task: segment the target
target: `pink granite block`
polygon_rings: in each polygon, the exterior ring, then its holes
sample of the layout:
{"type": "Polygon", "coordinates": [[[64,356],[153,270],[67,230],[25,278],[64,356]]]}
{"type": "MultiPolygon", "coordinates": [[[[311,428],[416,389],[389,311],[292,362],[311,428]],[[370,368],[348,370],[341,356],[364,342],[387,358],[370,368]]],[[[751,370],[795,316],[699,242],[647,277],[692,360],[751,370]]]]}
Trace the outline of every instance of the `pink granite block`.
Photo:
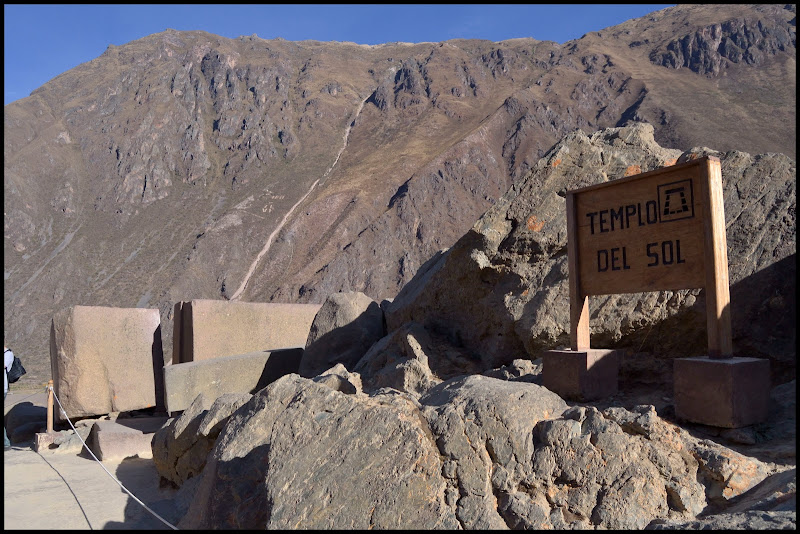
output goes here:
{"type": "Polygon", "coordinates": [[[313,320],[320,308],[321,304],[252,303],[217,300],[194,300],[176,305],[173,327],[173,364],[204,360],[254,352],[305,346],[313,320]]]}
{"type": "MultiPolygon", "coordinates": [[[[74,422],[75,418],[144,409],[163,405],[163,360],[161,342],[160,315],[158,309],[101,307],[95,306],[74,306],[61,311],[54,315],[51,325],[50,356],[54,390],[69,418],[74,422]]],[[[61,411],[55,406],[55,420],[64,421],[61,411]]]]}

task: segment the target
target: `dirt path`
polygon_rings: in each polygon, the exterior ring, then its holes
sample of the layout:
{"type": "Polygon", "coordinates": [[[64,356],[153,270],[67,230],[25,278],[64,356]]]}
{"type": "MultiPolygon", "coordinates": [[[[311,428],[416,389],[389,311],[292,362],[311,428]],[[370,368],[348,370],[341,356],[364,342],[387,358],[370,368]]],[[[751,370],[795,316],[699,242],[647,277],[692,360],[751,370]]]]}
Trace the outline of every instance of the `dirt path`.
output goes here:
{"type": "Polygon", "coordinates": [[[352,119],[348,124],[343,135],[343,144],[336,156],[335,160],[322,176],[313,183],[310,188],[289,210],[282,219],[275,229],[269,236],[264,246],[251,265],[241,284],[234,294],[230,298],[230,300],[237,300],[245,290],[248,283],[264,255],[268,252],[274,239],[289,219],[295,210],[311,193],[318,184],[326,179],[335,167],[347,146],[349,136],[351,129],[361,112],[367,99],[362,99],[352,119]]]}

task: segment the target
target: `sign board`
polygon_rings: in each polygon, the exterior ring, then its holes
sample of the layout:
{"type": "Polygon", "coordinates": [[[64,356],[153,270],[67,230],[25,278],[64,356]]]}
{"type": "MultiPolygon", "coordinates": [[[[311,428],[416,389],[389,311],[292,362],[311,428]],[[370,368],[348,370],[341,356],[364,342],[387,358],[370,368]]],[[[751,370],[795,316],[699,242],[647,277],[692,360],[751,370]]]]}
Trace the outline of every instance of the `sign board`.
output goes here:
{"type": "Polygon", "coordinates": [[[705,288],[709,331],[709,357],[731,357],[728,273],[720,162],[716,157],[704,157],[689,162],[567,192],[568,252],[569,256],[572,350],[589,348],[588,296],[597,295],[697,288],[705,288]]]}

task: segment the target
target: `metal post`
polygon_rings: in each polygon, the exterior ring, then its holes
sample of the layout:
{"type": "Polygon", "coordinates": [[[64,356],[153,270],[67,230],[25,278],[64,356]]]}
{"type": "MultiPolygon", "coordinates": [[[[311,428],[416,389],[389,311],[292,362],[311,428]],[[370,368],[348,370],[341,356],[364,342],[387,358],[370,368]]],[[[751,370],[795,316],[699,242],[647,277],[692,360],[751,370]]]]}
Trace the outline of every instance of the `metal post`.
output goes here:
{"type": "Polygon", "coordinates": [[[53,380],[50,380],[48,384],[47,417],[47,428],[46,430],[48,434],[54,433],[53,420],[54,399],[53,397],[54,393],[53,388],[53,380]]]}

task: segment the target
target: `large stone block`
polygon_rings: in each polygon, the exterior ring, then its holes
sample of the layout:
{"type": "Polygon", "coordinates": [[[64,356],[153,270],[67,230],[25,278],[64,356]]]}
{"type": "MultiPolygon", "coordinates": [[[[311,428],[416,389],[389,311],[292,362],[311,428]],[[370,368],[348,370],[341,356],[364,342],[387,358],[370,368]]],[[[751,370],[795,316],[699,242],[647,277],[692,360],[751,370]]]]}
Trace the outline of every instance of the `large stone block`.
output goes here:
{"type": "MultiPolygon", "coordinates": [[[[55,392],[69,419],[163,406],[163,353],[161,343],[160,315],[158,309],[75,306],[60,311],[54,315],[51,325],[50,348],[51,369],[55,392]]],[[[65,421],[56,404],[55,420],[65,421]]]]}
{"type": "Polygon", "coordinates": [[[210,300],[194,300],[175,304],[173,320],[173,350],[172,363],[176,364],[283,348],[305,346],[313,320],[320,308],[321,304],[252,303],[210,300]]]}
{"type": "Polygon", "coordinates": [[[227,393],[254,393],[285,374],[297,373],[303,353],[303,346],[266,352],[252,352],[244,354],[170,365],[164,367],[164,373],[167,411],[171,413],[187,409],[199,394],[213,400],[227,393]]]}
{"type": "Polygon", "coordinates": [[[766,359],[739,357],[720,359],[713,359],[706,357],[674,359],[674,385],[675,415],[680,420],[725,428],[737,428],[763,422],[769,416],[770,376],[770,361],[766,359]]]}
{"type": "Polygon", "coordinates": [[[151,443],[154,435],[168,421],[168,417],[147,417],[149,418],[125,419],[119,419],[115,421],[98,421],[93,426],[86,441],[87,445],[99,460],[122,459],[133,456],[138,456],[142,458],[153,458],[151,443]]]}

